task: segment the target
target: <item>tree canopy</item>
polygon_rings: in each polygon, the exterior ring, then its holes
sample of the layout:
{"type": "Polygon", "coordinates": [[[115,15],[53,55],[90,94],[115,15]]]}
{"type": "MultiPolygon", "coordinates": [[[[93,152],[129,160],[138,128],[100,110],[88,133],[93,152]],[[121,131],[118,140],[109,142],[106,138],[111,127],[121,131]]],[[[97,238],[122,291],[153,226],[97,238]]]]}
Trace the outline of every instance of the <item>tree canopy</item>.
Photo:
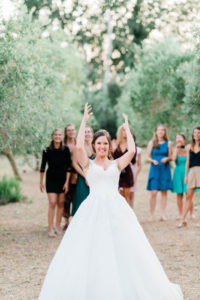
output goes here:
{"type": "Polygon", "coordinates": [[[63,126],[70,122],[75,122],[76,124],[80,121],[81,101],[81,84],[84,77],[83,70],[83,63],[77,50],[72,44],[70,40],[62,30],[53,31],[49,29],[49,35],[45,37],[43,33],[43,28],[39,21],[32,22],[31,17],[23,11],[16,17],[2,23],[0,31],[0,140],[0,151],[4,153],[12,152],[17,153],[38,153],[50,139],[50,135],[53,129],[59,126],[63,126]]]}

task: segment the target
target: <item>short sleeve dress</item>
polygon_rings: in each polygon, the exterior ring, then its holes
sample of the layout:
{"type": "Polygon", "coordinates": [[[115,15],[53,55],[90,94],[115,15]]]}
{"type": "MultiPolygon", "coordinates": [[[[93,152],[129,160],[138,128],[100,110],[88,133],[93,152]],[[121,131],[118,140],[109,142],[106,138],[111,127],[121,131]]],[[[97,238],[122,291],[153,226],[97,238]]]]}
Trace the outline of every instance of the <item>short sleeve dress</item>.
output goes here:
{"type": "Polygon", "coordinates": [[[47,149],[43,151],[40,172],[43,173],[45,172],[46,164],[48,164],[48,168],[46,174],[46,189],[47,193],[57,193],[55,194],[63,193],[63,187],[66,180],[66,174],[67,172],[71,172],[72,164],[71,159],[71,155],[68,147],[64,147],[64,149],[52,149],[52,150],[48,147],[47,149]]]}
{"type": "Polygon", "coordinates": [[[172,188],[172,183],[170,166],[169,162],[165,163],[161,163],[162,157],[163,158],[168,156],[168,141],[167,139],[164,143],[160,144],[159,145],[158,149],[157,149],[153,147],[152,150],[152,159],[158,161],[158,165],[151,164],[148,180],[147,186],[147,190],[156,190],[160,191],[171,190],[172,188]]]}

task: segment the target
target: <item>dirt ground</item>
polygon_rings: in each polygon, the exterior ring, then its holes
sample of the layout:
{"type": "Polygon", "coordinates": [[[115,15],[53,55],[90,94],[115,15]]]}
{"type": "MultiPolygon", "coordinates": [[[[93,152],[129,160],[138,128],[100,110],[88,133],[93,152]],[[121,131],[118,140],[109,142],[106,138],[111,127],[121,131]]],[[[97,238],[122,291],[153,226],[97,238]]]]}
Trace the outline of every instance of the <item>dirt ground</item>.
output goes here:
{"type": "MultiPolygon", "coordinates": [[[[36,300],[39,294],[43,280],[50,262],[60,242],[61,238],[51,239],[47,238],[47,212],[48,204],[46,194],[39,191],[39,174],[27,167],[21,166],[20,168],[23,178],[22,187],[23,193],[27,198],[23,202],[0,207],[0,300],[36,300]]],[[[143,163],[142,173],[140,174],[138,182],[138,190],[136,194],[135,212],[146,234],[165,269],[171,281],[180,284],[183,291],[185,300],[200,300],[200,228],[195,227],[195,222],[189,220],[188,228],[176,229],[176,218],[177,214],[176,199],[174,194],[169,192],[167,212],[168,222],[159,222],[159,196],[158,200],[156,220],[152,223],[148,222],[149,214],[149,194],[145,189],[148,173],[149,165],[143,163]]],[[[8,176],[12,173],[6,160],[1,158],[0,161],[0,175],[7,174],[8,176]]],[[[200,217],[200,193],[195,195],[195,212],[196,216],[200,217]]]]}

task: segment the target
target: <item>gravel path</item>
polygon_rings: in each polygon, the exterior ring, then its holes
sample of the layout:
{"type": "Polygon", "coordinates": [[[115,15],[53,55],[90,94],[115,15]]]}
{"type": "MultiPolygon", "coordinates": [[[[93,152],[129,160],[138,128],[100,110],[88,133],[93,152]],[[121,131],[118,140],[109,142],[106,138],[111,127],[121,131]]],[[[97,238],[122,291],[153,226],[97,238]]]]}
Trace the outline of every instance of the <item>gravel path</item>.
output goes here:
{"type": "MultiPolygon", "coordinates": [[[[26,172],[22,174],[23,178],[22,188],[27,200],[20,203],[6,205],[0,207],[0,300],[36,300],[49,264],[59,244],[61,237],[54,239],[47,238],[47,206],[48,206],[46,194],[41,194],[39,190],[39,174],[26,168],[26,172]]],[[[177,212],[175,196],[169,192],[167,212],[168,222],[159,222],[159,205],[157,208],[157,213],[156,220],[150,224],[147,220],[149,216],[148,205],[149,194],[145,189],[147,178],[149,165],[144,164],[138,181],[139,189],[136,195],[136,199],[135,212],[146,234],[164,267],[171,281],[180,284],[184,293],[185,300],[200,300],[200,229],[195,227],[195,222],[189,221],[189,227],[181,229],[176,229],[176,220],[177,212]]],[[[195,215],[200,216],[200,193],[195,195],[195,215]]],[[[7,169],[4,162],[3,167],[7,169]]]]}

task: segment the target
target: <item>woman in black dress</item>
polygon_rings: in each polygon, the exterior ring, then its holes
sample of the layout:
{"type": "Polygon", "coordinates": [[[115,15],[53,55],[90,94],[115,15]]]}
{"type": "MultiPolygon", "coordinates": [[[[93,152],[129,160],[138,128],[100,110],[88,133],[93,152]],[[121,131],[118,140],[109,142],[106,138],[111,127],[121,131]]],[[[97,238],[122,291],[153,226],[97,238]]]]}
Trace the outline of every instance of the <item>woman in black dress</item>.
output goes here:
{"type": "Polygon", "coordinates": [[[48,168],[46,174],[46,189],[49,201],[48,218],[49,231],[48,233],[49,237],[54,237],[62,231],[60,226],[63,213],[64,199],[64,194],[68,192],[69,186],[69,181],[71,169],[71,157],[70,152],[68,147],[64,146],[63,141],[63,137],[61,129],[55,129],[52,135],[52,141],[50,145],[47,149],[43,151],[42,160],[40,171],[40,188],[43,193],[44,188],[43,181],[46,164],[48,163],[48,168]],[[57,205],[56,220],[56,226],[54,232],[53,225],[55,210],[57,205]]]}
{"type": "MultiPolygon", "coordinates": [[[[127,167],[122,170],[120,175],[119,182],[119,189],[121,194],[126,200],[132,208],[131,187],[133,187],[134,183],[133,173],[131,168],[131,164],[130,163],[127,167]]],[[[123,126],[120,126],[117,133],[117,149],[114,151],[113,155],[115,159],[117,159],[122,156],[128,151],[127,140],[126,132],[123,126]]],[[[132,164],[135,164],[136,160],[136,153],[135,153],[131,161],[132,164]]]]}
{"type": "Polygon", "coordinates": [[[185,169],[185,177],[184,181],[187,186],[186,202],[184,207],[182,216],[180,224],[178,224],[178,228],[183,228],[181,227],[187,226],[187,220],[186,220],[188,212],[193,204],[193,198],[195,191],[195,190],[200,188],[200,126],[197,127],[193,129],[192,138],[191,144],[188,145],[186,149],[187,153],[187,159],[185,169]],[[190,168],[190,173],[189,171],[190,168]]]}

